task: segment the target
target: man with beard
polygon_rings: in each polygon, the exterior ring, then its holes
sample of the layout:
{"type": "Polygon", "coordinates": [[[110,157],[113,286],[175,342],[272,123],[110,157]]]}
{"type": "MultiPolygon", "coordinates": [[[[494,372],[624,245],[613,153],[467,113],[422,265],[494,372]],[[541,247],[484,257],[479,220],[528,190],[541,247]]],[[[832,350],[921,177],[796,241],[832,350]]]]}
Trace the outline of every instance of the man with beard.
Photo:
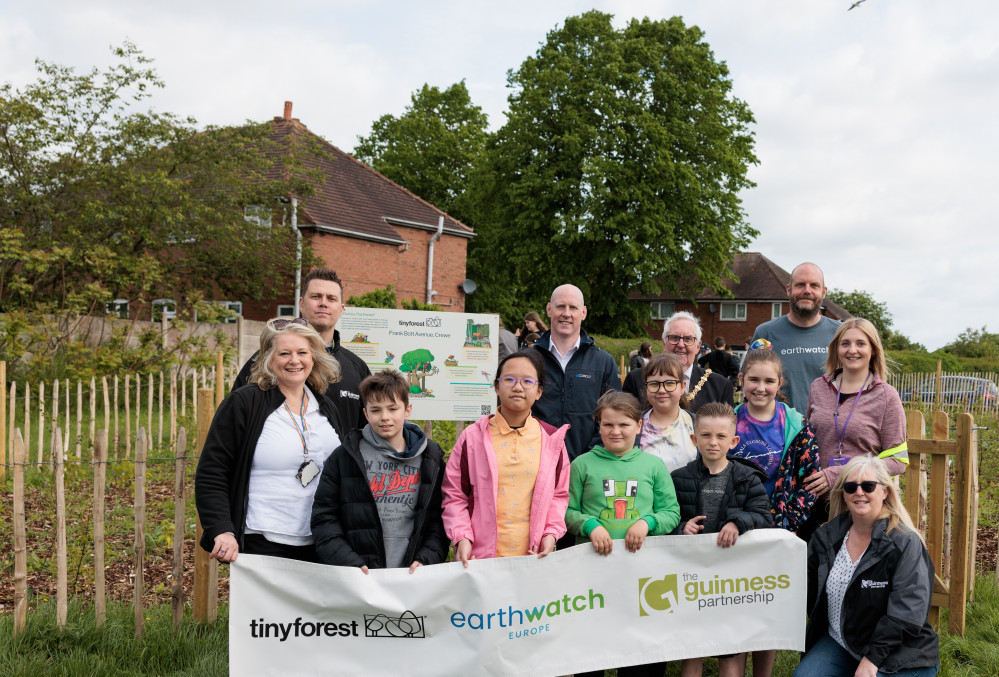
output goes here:
{"type": "MultiPolygon", "coordinates": [[[[704,369],[696,363],[702,336],[702,331],[698,318],[687,311],[680,311],[673,314],[665,323],[662,337],[664,352],[674,355],[681,363],[684,369],[684,387],[691,400],[688,408],[691,413],[695,413],[700,407],[709,402],[721,402],[733,405],[733,382],[720,374],[704,369]]],[[[621,389],[634,395],[646,406],[645,388],[640,368],[629,372],[621,389]]]]}
{"type": "Polygon", "coordinates": [[[821,315],[821,308],[827,292],[822,271],[814,263],[806,262],[794,267],[787,289],[791,311],[786,315],[764,323],[756,328],[753,340],[766,339],[781,358],[785,380],[781,389],[789,405],[803,412],[807,406],[810,384],[823,373],[829,344],[841,322],[821,315]]]}

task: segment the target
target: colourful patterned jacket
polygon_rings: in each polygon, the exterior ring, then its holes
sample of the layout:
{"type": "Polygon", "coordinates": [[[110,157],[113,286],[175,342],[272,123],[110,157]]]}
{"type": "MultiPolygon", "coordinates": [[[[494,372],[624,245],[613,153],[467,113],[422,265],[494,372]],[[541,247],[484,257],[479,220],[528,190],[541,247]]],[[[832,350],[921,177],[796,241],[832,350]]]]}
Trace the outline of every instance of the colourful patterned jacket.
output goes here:
{"type": "Polygon", "coordinates": [[[777,402],[777,406],[785,408],[785,427],[784,432],[785,448],[778,470],[774,488],[770,498],[770,505],[773,518],[773,526],[795,532],[807,519],[816,497],[803,488],[805,478],[820,470],[818,448],[815,435],[809,424],[798,411],[781,402],[777,402]]]}

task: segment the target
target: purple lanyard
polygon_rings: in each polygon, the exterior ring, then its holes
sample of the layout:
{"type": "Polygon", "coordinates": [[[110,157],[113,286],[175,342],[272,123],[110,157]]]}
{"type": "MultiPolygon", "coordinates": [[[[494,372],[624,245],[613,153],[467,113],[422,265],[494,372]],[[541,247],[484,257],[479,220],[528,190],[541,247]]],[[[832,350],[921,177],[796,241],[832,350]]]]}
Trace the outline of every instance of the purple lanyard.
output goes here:
{"type": "Polygon", "coordinates": [[[838,417],[840,402],[840,394],[842,379],[842,373],[840,377],[840,384],[836,385],[837,399],[837,407],[833,414],[835,427],[838,443],[838,456],[842,458],[843,445],[848,425],[857,404],[871,376],[871,372],[869,371],[861,388],[857,393],[841,432],[838,425],[838,417]]]}

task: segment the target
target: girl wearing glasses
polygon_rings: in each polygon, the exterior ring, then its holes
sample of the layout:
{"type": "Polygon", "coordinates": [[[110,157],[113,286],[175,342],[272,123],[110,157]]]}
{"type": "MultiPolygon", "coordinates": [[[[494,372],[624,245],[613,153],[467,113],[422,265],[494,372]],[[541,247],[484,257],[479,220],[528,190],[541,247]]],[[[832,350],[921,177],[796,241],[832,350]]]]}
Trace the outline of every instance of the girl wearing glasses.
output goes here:
{"type": "Polygon", "coordinates": [[[884,460],[874,457],[854,457],[840,472],[830,494],[830,521],[817,529],[808,548],[808,623],[806,631],[806,654],[794,673],[795,677],[820,677],[894,675],[901,677],[929,677],[937,674],[939,663],[938,637],[927,620],[933,590],[934,566],[920,535],[913,526],[884,460]]]}
{"type": "Polygon", "coordinates": [[[554,550],[556,541],[566,533],[565,512],[568,501],[569,461],[564,441],[568,424],[557,429],[531,416],[531,408],[543,392],[545,368],[540,354],[535,349],[508,354],[499,364],[494,384],[500,403],[497,414],[484,416],[463,431],[448,459],[443,484],[443,518],[445,530],[455,547],[455,558],[467,567],[469,560],[496,557],[532,555],[543,557],[554,550]]]}
{"type": "Polygon", "coordinates": [[[642,369],[642,378],[646,392],[646,400],[651,408],[644,412],[637,446],[643,451],[660,458],[666,465],[669,472],[685,466],[697,456],[697,450],[690,437],[694,432],[692,415],[686,410],[688,398],[684,391],[684,367],[676,357],[664,353],[652,356],[642,369]]]}

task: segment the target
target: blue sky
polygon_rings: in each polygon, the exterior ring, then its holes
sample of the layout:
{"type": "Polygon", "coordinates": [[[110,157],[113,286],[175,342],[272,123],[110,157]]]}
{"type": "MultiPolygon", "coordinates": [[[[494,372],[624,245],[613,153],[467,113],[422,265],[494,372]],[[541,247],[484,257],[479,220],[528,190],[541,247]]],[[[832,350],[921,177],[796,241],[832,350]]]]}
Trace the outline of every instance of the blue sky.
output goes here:
{"type": "Polygon", "coordinates": [[[412,91],[427,83],[444,87],[464,78],[475,102],[487,112],[494,128],[504,121],[507,70],[517,67],[565,17],[595,8],[614,14],[619,25],[633,17],[663,18],[675,15],[701,27],[717,58],[729,64],[736,94],[754,110],[759,165],[750,171],[758,186],[742,195],[750,223],[762,234],[750,245],[787,269],[807,259],[823,267],[829,287],[866,290],[888,305],[898,329],[933,350],[970,326],[999,330],[999,288],[992,275],[999,250],[999,230],[993,225],[999,134],[994,120],[999,101],[999,4],[991,0],[868,0],[851,12],[849,0],[683,0],[592,2],[551,1],[467,2],[207,2],[145,3],[107,0],[6,2],[0,9],[0,78],[21,85],[34,79],[34,57],[83,69],[110,64],[109,46],[131,39],[152,59],[167,85],[151,102],[158,109],[195,117],[202,124],[231,124],[281,115],[284,100],[294,101],[294,116],[332,143],[348,151],[382,113],[401,114],[412,91]]]}

